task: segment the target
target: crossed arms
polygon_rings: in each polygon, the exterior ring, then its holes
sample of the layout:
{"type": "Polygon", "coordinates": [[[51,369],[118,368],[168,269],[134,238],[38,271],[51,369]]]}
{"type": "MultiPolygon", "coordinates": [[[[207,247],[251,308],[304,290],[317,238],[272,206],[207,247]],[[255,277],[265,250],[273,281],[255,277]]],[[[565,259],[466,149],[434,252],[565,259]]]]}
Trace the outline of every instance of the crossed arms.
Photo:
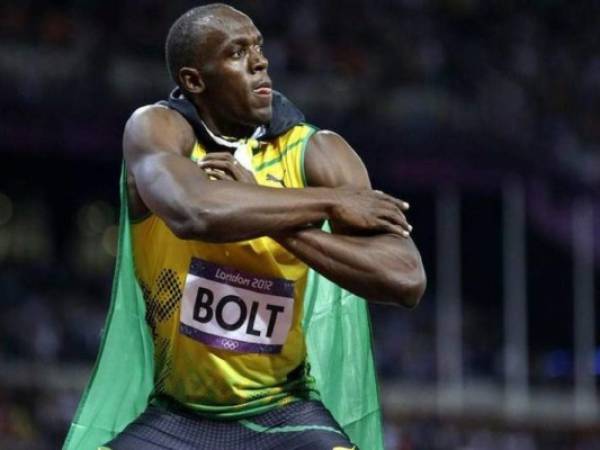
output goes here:
{"type": "Polygon", "coordinates": [[[192,128],[179,113],[161,106],[150,106],[136,110],[126,125],[123,144],[128,170],[128,184],[131,213],[135,216],[151,211],[162,218],[175,235],[183,239],[194,239],[210,242],[232,242],[264,236],[270,236],[308,265],[346,289],[368,300],[415,307],[425,290],[426,278],[419,253],[409,235],[411,230],[404,214],[409,205],[402,201],[372,189],[366,169],[352,148],[339,136],[330,132],[318,132],[309,140],[305,158],[305,171],[309,187],[301,189],[283,189],[257,186],[251,173],[235,163],[231,155],[223,153],[209,154],[199,165],[188,159],[196,140],[192,128]],[[319,229],[325,219],[331,222],[334,233],[329,235],[319,229]]]}

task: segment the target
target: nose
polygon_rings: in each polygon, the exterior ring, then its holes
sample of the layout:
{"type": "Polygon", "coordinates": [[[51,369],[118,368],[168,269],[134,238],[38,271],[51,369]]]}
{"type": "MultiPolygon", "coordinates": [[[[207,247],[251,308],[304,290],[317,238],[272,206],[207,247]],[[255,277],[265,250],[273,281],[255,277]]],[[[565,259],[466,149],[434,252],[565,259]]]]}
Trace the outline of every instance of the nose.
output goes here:
{"type": "Polygon", "coordinates": [[[268,67],[268,60],[261,50],[260,47],[256,48],[252,47],[250,51],[249,65],[252,73],[262,71],[266,71],[268,67]]]}

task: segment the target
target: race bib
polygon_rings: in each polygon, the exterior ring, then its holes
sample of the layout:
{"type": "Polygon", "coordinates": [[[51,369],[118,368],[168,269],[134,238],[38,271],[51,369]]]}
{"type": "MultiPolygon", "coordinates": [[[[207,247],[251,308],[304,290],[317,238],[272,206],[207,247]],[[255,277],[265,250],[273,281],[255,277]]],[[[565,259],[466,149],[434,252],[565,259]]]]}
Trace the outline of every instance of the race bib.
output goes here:
{"type": "Polygon", "coordinates": [[[284,279],[263,277],[243,272],[231,267],[217,265],[197,258],[192,258],[183,293],[180,320],[180,333],[212,347],[247,353],[280,353],[289,333],[293,318],[294,294],[294,282],[284,279]]]}

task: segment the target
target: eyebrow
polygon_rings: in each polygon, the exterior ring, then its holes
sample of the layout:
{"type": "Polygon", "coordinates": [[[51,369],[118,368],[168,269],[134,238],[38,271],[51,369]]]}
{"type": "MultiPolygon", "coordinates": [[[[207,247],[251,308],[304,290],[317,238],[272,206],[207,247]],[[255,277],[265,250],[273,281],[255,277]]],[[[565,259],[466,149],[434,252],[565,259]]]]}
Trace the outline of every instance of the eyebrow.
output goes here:
{"type": "Polygon", "coordinates": [[[226,43],[224,47],[228,48],[234,45],[246,45],[250,42],[256,41],[262,44],[264,40],[262,34],[258,33],[258,34],[250,38],[246,37],[242,37],[234,38],[226,43]]]}

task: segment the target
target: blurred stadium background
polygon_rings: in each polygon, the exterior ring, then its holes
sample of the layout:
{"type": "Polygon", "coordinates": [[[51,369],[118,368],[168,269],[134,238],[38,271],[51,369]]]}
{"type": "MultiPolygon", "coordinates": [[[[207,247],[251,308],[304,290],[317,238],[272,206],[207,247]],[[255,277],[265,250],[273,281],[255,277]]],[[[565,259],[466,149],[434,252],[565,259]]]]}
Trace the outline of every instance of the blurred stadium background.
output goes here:
{"type": "MultiPolygon", "coordinates": [[[[600,7],[597,1],[539,0],[401,0],[293,1],[259,0],[232,3],[253,17],[266,38],[266,52],[275,86],[302,107],[311,123],[340,132],[363,155],[375,186],[411,202],[410,217],[430,277],[427,295],[415,312],[377,306],[372,308],[374,340],[382,389],[387,450],[600,450],[600,404],[597,390],[600,371],[600,340],[597,332],[600,261],[600,7]]],[[[171,86],[163,61],[163,41],[171,21],[197,2],[178,0],[2,0],[0,10],[0,449],[59,449],[96,354],[109,299],[117,230],[117,178],[121,162],[120,137],[125,120],[135,107],[166,97],[171,86]]]]}

